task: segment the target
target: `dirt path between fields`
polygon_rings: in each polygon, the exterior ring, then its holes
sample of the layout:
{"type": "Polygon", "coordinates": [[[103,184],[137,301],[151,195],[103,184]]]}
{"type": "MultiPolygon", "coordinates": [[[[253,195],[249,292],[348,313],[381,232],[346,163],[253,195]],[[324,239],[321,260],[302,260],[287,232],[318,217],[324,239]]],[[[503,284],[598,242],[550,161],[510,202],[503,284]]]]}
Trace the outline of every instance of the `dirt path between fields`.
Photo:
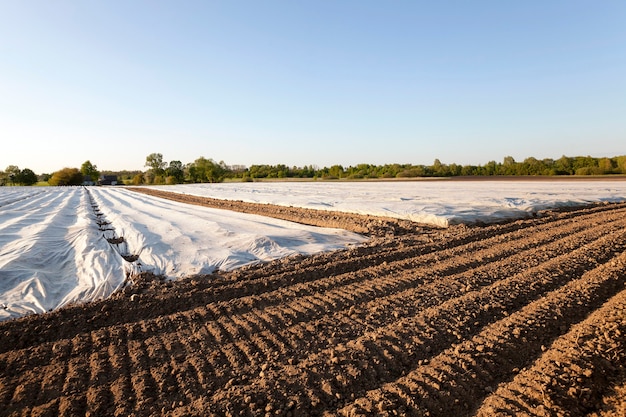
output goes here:
{"type": "MultiPolygon", "coordinates": [[[[167,283],[147,275],[108,300],[65,308],[52,313],[0,323],[0,416],[50,415],[295,416],[368,416],[372,415],[455,416],[531,415],[544,416],[623,416],[626,405],[626,204],[604,204],[565,212],[553,212],[534,219],[480,227],[454,226],[444,230],[387,219],[317,212],[320,225],[352,224],[377,236],[361,247],[307,257],[300,256],[232,271],[167,283]]],[[[264,210],[280,214],[286,208],[265,206],[264,210]]],[[[301,211],[301,218],[314,218],[315,211],[301,211]]],[[[247,210],[235,202],[223,203],[247,210]]]]}
{"type": "Polygon", "coordinates": [[[408,232],[415,233],[418,226],[415,222],[384,217],[364,215],[358,215],[337,211],[328,211],[248,202],[216,199],[185,194],[175,193],[140,187],[129,187],[130,190],[148,195],[164,198],[174,201],[214,208],[223,209],[239,212],[254,214],[320,227],[339,228],[355,232],[376,236],[395,235],[408,232]]]}

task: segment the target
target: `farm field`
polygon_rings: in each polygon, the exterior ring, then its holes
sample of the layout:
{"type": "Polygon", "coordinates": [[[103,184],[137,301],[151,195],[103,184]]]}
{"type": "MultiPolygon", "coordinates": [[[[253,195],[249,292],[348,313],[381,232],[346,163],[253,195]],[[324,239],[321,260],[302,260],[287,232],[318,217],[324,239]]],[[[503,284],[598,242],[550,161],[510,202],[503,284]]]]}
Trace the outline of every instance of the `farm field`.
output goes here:
{"type": "Polygon", "coordinates": [[[511,180],[447,180],[348,182],[265,182],[243,183],[195,184],[141,187],[188,195],[263,204],[389,217],[445,227],[454,224],[488,223],[530,217],[545,209],[576,206],[598,202],[618,202],[626,200],[626,177],[616,177],[609,180],[604,179],[590,180],[540,180],[521,179],[511,180]]]}
{"type": "Polygon", "coordinates": [[[308,254],[337,249],[364,242],[367,235],[387,233],[384,221],[395,219],[438,225],[485,223],[536,216],[542,209],[573,206],[595,202],[625,201],[626,181],[592,181],[542,182],[532,181],[464,182],[434,181],[343,183],[247,183],[182,185],[170,187],[136,187],[143,195],[119,187],[57,188],[0,187],[0,320],[48,311],[70,303],[104,298],[128,283],[136,273],[147,272],[173,279],[220,270],[230,270],[247,264],[271,260],[297,254],[308,254]],[[346,212],[375,216],[364,225],[353,223],[346,212]],[[205,199],[213,197],[214,204],[187,205],[194,199],[205,199]],[[161,192],[175,192],[179,201],[163,200],[161,192]]]}
{"type": "Polygon", "coordinates": [[[309,254],[341,248],[366,241],[363,236],[337,229],[318,228],[252,215],[187,205],[130,192],[124,188],[100,187],[49,187],[43,188],[21,187],[0,187],[0,320],[27,314],[44,312],[73,302],[93,300],[106,297],[126,283],[137,273],[148,272],[174,279],[200,273],[209,273],[217,269],[228,270],[247,264],[299,254],[309,254]]]}
{"type": "MultiPolygon", "coordinates": [[[[266,211],[268,215],[291,216],[297,213],[310,224],[342,225],[372,236],[368,241],[339,251],[294,256],[235,269],[164,282],[146,273],[107,300],[71,305],[47,314],[0,322],[0,415],[203,415],[363,416],[376,415],[453,416],[533,415],[540,416],[624,416],[626,404],[626,202],[606,202],[541,213],[536,217],[483,226],[452,225],[446,229],[395,219],[375,219],[365,216],[229,201],[229,209],[266,211]]],[[[216,201],[196,196],[169,195],[196,204],[217,205],[216,201]]]]}

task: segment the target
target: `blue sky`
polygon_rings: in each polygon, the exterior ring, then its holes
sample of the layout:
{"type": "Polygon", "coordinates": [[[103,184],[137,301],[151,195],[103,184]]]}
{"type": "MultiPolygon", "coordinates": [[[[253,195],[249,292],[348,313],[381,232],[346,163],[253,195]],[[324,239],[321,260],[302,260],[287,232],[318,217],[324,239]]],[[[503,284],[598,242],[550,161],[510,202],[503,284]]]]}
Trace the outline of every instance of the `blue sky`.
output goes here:
{"type": "Polygon", "coordinates": [[[510,155],[517,160],[581,155],[610,156],[626,154],[626,2],[622,1],[290,1],[0,1],[0,170],[11,164],[40,173],[79,166],[87,159],[103,170],[144,169],[146,155],[159,151],[167,161],[191,162],[201,156],[231,164],[341,165],[400,163],[431,164],[436,157],[444,163],[481,164],[510,155]]]}

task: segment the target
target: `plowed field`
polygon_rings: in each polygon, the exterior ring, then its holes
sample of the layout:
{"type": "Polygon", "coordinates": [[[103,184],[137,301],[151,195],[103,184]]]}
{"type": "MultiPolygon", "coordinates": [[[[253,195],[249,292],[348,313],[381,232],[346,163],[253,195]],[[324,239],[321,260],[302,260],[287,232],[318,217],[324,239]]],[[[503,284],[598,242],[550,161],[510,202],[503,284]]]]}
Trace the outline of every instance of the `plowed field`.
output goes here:
{"type": "MultiPolygon", "coordinates": [[[[354,216],[342,220],[331,215],[327,224],[350,223],[376,233],[368,244],[345,251],[285,259],[234,271],[164,283],[147,275],[106,301],[68,307],[51,313],[0,323],[0,415],[92,415],[362,416],[375,415],[450,416],[537,415],[543,416],[626,415],[626,204],[604,204],[566,212],[553,212],[534,219],[480,227],[457,226],[441,229],[354,216]]],[[[286,209],[267,206],[268,215],[286,209]]]]}

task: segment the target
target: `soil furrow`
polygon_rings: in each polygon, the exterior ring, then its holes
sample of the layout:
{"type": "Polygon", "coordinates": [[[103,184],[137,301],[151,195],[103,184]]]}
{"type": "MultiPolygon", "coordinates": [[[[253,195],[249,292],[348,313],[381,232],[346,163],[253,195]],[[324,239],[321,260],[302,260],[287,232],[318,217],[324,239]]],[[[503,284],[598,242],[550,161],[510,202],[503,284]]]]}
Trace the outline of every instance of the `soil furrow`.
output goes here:
{"type": "Polygon", "coordinates": [[[87,355],[80,354],[91,349],[91,339],[84,335],[80,335],[72,339],[71,344],[71,353],[68,362],[68,370],[62,388],[62,393],[59,399],[59,416],[67,416],[85,413],[87,409],[86,387],[88,387],[89,379],[89,363],[87,355]]]}
{"type": "Polygon", "coordinates": [[[147,345],[142,341],[128,340],[128,349],[132,372],[131,377],[132,392],[126,392],[122,394],[130,395],[132,400],[128,402],[127,406],[132,406],[133,400],[136,402],[133,408],[135,413],[143,415],[149,415],[155,410],[154,401],[155,403],[154,393],[158,391],[157,381],[153,378],[152,373],[153,364],[151,362],[147,352],[147,345]]]}
{"type": "MultiPolygon", "coordinates": [[[[300,305],[309,303],[303,312],[309,321],[314,318],[313,314],[317,311],[319,315],[340,310],[347,306],[356,304],[355,297],[360,294],[359,302],[365,302],[372,300],[380,301],[382,297],[393,297],[394,291],[382,284],[386,282],[390,285],[406,282],[400,289],[411,288],[417,285],[409,278],[404,279],[397,277],[383,279],[371,279],[372,284],[368,286],[361,283],[334,291],[326,291],[324,295],[325,301],[320,299],[316,296],[320,291],[315,292],[309,291],[314,294],[312,298],[302,297],[302,292],[290,290],[282,292],[290,292],[300,305]],[[343,297],[341,293],[349,293],[349,297],[343,297]]],[[[289,299],[282,297],[280,293],[269,293],[266,297],[254,297],[254,304],[267,305],[270,301],[284,305],[289,299]]],[[[474,275],[474,282],[468,286],[473,287],[490,284],[493,280],[484,280],[478,284],[475,278],[477,271],[470,271],[469,276],[474,275]]],[[[253,306],[245,302],[245,307],[232,309],[228,306],[231,315],[235,313],[242,314],[253,306]]],[[[567,251],[572,243],[557,242],[554,246],[562,251],[567,251]]],[[[591,238],[587,234],[582,236],[573,236],[570,240],[574,242],[581,239],[589,240],[591,238]]],[[[516,261],[515,257],[510,257],[511,261],[523,268],[527,268],[533,263],[524,265],[516,261]]],[[[447,289],[459,285],[451,283],[442,284],[436,283],[447,289]]],[[[427,283],[423,282],[419,287],[423,290],[427,283]]],[[[539,255],[532,258],[535,262],[540,259],[539,255]]],[[[547,252],[548,248],[544,248],[544,258],[547,252]]],[[[555,257],[554,252],[546,257],[555,257]]],[[[624,224],[618,224],[617,228],[621,228],[624,224]]],[[[271,311],[270,306],[264,311],[271,311]]],[[[247,329],[246,334],[250,333],[251,329],[247,329]]],[[[430,279],[438,279],[437,276],[430,279]]],[[[467,286],[463,289],[467,290],[467,286]]],[[[370,311],[369,307],[366,311],[370,311]]]]}
{"type": "MultiPolygon", "coordinates": [[[[601,401],[603,396],[611,396],[610,387],[620,379],[620,367],[626,359],[626,290],[622,290],[601,308],[583,322],[573,327],[565,334],[556,340],[532,365],[516,375],[512,381],[502,385],[482,403],[475,415],[480,416],[507,415],[511,413],[521,413],[531,409],[534,415],[585,415],[598,409],[605,402],[601,401]]],[[[626,256],[622,256],[620,270],[622,282],[626,268],[623,263],[626,256]]]]}
{"type": "MultiPolygon", "coordinates": [[[[623,368],[623,364],[626,359],[622,357],[621,362],[614,366],[618,369],[617,373],[620,375],[615,378],[609,378],[609,384],[613,385],[606,387],[607,394],[601,399],[600,404],[601,409],[589,414],[592,417],[621,417],[626,415],[626,373],[623,368]]],[[[626,303],[625,299],[622,303],[626,303]]]]}
{"type": "MultiPolygon", "coordinates": [[[[331,293],[326,293],[325,296],[327,300],[326,304],[321,306],[317,304],[312,305],[304,315],[305,318],[310,321],[319,316],[322,320],[326,319],[333,320],[332,317],[328,317],[330,312],[335,311],[340,311],[347,305],[342,305],[343,300],[341,296],[334,298],[331,293]],[[326,314],[326,318],[321,316],[326,314]],[[319,312],[317,316],[314,313],[319,312]]],[[[376,304],[387,298],[382,294],[389,293],[389,291],[383,291],[381,286],[377,286],[380,293],[373,294],[374,301],[371,304],[376,304]]],[[[368,306],[361,310],[363,315],[368,314],[368,323],[372,323],[372,311],[376,311],[375,306],[368,306]]],[[[355,305],[353,296],[359,292],[358,288],[349,292],[349,297],[350,305],[355,305]]],[[[416,300],[413,294],[410,299],[421,306],[427,305],[429,300],[416,300]]],[[[272,306],[263,310],[265,314],[271,314],[272,306]]],[[[274,332],[280,329],[280,325],[276,323],[273,326],[274,332]]],[[[447,289],[453,285],[446,283],[441,286],[447,289]]],[[[386,316],[382,308],[378,316],[386,316]]],[[[303,304],[305,299],[298,299],[298,303],[303,304]]],[[[320,334],[320,337],[316,340],[321,340],[323,336],[329,336],[320,334]]],[[[309,344],[309,350],[313,347],[310,344],[316,342],[308,342],[309,344]]],[[[462,294],[462,292],[454,292],[454,294],[462,294]]],[[[394,318],[399,318],[399,315],[396,314],[394,318]]],[[[360,314],[355,311],[351,314],[360,314]]],[[[404,303],[408,300],[400,300],[404,303]]],[[[292,319],[288,323],[293,324],[292,319]]],[[[424,286],[423,284],[420,288],[421,290],[424,286]]],[[[366,294],[370,294],[366,290],[366,294]]]]}
{"type": "MultiPolygon", "coordinates": [[[[546,344],[550,344],[563,326],[569,326],[585,318],[588,313],[599,307],[624,286],[626,268],[622,265],[616,268],[603,265],[501,320],[487,327],[478,335],[446,350],[431,360],[427,366],[422,366],[404,377],[385,386],[342,410],[342,414],[351,415],[353,407],[365,411],[374,410],[382,404],[389,409],[403,409],[407,415],[456,416],[468,415],[486,393],[492,392],[495,386],[515,370],[528,365],[533,358],[540,355],[546,344]],[[560,315],[553,314],[556,309],[561,311],[560,315]],[[524,350],[520,351],[519,344],[524,344],[524,350]],[[454,368],[455,363],[461,367],[454,368]]],[[[494,415],[488,412],[480,415],[494,415]]],[[[626,260],[626,254],[620,257],[626,260]]]]}
{"type": "Polygon", "coordinates": [[[97,415],[111,415],[113,410],[108,408],[114,406],[113,394],[110,389],[111,383],[112,371],[109,364],[109,345],[110,335],[102,330],[91,333],[92,339],[92,352],[89,356],[89,380],[86,392],[86,398],[87,402],[86,409],[91,410],[97,415]]]}
{"type": "MultiPolygon", "coordinates": [[[[357,384],[364,389],[373,389],[379,384],[397,378],[406,368],[403,364],[417,363],[433,354],[432,345],[446,347],[457,342],[459,338],[468,338],[481,327],[505,316],[510,311],[514,311],[542,294],[555,288],[594,267],[596,263],[588,264],[591,254],[595,260],[609,259],[622,244],[625,232],[618,235],[608,235],[599,239],[603,244],[598,247],[585,247],[553,259],[533,269],[498,282],[477,292],[471,292],[459,298],[454,298],[426,311],[420,316],[394,323],[386,328],[380,328],[354,341],[349,341],[346,355],[360,360],[373,362],[376,378],[369,381],[353,380],[342,387],[348,392],[339,392],[331,386],[316,392],[316,399],[301,405],[310,412],[316,409],[315,404],[334,405],[337,401],[336,396],[344,397],[357,384]],[[421,356],[407,357],[402,350],[394,349],[393,345],[400,346],[403,341],[419,335],[429,335],[429,350],[421,356]],[[561,276],[549,273],[556,268],[562,271],[561,276]],[[430,329],[421,327],[419,323],[426,324],[430,329]],[[388,341],[391,345],[385,346],[388,341]]],[[[312,354],[309,348],[309,357],[300,362],[298,381],[317,380],[329,380],[338,370],[331,366],[334,349],[330,348],[324,351],[312,354]]],[[[267,377],[257,378],[252,385],[262,386],[265,379],[279,386],[282,375],[277,373],[267,377]]],[[[287,398],[277,398],[273,400],[282,404],[287,398]]],[[[232,408],[238,399],[234,398],[229,401],[232,408]]],[[[294,386],[292,390],[297,392],[305,388],[294,386]]]]}
{"type": "Polygon", "coordinates": [[[113,397],[111,406],[113,413],[108,413],[114,415],[123,416],[132,414],[136,399],[132,382],[132,376],[134,372],[130,356],[130,352],[128,346],[129,342],[127,338],[127,333],[125,327],[118,327],[111,334],[112,338],[109,342],[108,348],[108,352],[111,371],[110,384],[110,389],[113,397]]]}

